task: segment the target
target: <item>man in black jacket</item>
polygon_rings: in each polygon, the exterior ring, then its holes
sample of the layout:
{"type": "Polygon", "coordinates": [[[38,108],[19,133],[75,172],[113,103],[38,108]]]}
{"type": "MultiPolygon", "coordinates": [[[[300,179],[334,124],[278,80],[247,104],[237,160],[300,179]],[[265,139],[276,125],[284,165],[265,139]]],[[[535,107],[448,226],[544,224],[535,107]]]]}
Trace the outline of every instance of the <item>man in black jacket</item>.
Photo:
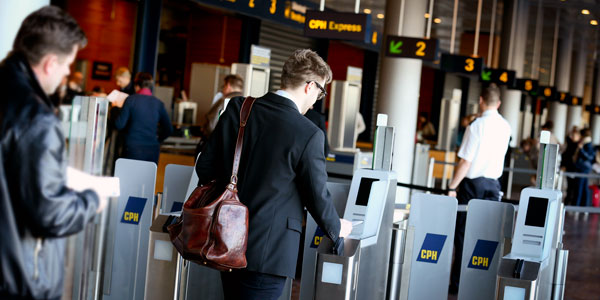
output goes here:
{"type": "MultiPolygon", "coordinates": [[[[332,78],[330,67],[314,52],[306,49],[297,51],[284,63],[281,81],[281,90],[264,95],[254,103],[246,126],[238,176],[238,188],[240,200],[249,208],[249,236],[246,255],[248,264],[245,270],[222,273],[223,288],[226,299],[276,299],[280,296],[287,277],[294,278],[302,228],[303,210],[304,205],[328,237],[334,241],[349,234],[352,228],[351,222],[339,218],[326,187],[327,177],[323,152],[324,132],[302,115],[318,100],[325,95],[324,85],[332,78]]],[[[196,165],[200,185],[214,179],[224,188],[231,178],[236,139],[240,121],[240,109],[244,99],[239,97],[232,99],[219,121],[196,165]]]]}
{"type": "Polygon", "coordinates": [[[66,165],[64,136],[58,119],[54,114],[52,104],[48,96],[54,92],[64,76],[69,75],[69,68],[78,50],[86,44],[85,35],[74,19],[57,7],[46,6],[28,16],[23,22],[14,42],[12,51],[0,65],[0,152],[0,299],[60,299],[63,288],[65,244],[65,237],[81,231],[89,220],[106,205],[107,199],[98,197],[97,192],[90,190],[75,192],[66,186],[65,171],[66,165]]]}

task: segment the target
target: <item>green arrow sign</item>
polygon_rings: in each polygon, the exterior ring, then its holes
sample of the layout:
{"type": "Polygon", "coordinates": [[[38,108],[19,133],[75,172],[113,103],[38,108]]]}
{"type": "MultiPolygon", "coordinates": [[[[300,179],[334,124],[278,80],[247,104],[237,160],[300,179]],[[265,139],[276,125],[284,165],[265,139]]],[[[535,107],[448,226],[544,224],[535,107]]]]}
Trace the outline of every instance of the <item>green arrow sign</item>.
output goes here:
{"type": "Polygon", "coordinates": [[[398,42],[391,41],[390,44],[390,53],[397,54],[401,54],[402,52],[403,51],[399,48],[402,46],[403,42],[401,41],[396,41],[398,42]]]}
{"type": "Polygon", "coordinates": [[[492,71],[484,71],[481,73],[481,77],[483,81],[491,81],[491,77],[492,71]]]}

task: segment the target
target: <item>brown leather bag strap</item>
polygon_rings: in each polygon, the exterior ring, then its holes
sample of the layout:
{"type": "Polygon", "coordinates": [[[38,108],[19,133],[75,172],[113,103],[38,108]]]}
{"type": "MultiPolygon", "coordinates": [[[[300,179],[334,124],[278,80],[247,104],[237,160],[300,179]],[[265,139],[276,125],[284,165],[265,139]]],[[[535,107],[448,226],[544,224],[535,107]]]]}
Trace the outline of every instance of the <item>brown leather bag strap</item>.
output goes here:
{"type": "Polygon", "coordinates": [[[244,130],[246,125],[253,105],[256,99],[249,96],[244,101],[241,108],[240,115],[240,125],[236,145],[231,180],[230,182],[234,187],[237,186],[237,175],[239,167],[241,157],[241,153],[243,144],[244,130]]]}

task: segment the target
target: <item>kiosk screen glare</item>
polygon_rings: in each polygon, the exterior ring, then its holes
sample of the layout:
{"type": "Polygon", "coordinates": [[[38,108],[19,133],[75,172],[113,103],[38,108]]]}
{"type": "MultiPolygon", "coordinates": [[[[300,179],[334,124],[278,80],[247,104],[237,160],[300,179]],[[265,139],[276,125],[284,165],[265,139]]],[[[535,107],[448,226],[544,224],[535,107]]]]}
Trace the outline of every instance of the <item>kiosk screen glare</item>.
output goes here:
{"type": "Polygon", "coordinates": [[[363,206],[367,206],[369,199],[371,189],[373,181],[374,182],[379,180],[371,178],[366,178],[362,177],[361,180],[355,204],[358,205],[363,206]]]}
{"type": "Polygon", "coordinates": [[[527,226],[544,227],[545,223],[547,209],[549,200],[546,198],[530,197],[528,202],[527,213],[525,221],[525,225],[527,226]]]}

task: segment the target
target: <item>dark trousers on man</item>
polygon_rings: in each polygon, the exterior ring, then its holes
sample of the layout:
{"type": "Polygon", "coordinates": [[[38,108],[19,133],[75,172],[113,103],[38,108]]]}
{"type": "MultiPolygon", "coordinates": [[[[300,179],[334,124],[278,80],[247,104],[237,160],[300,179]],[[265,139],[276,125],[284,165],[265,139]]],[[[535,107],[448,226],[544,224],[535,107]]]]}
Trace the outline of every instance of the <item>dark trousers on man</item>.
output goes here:
{"type": "MultiPolygon", "coordinates": [[[[483,177],[479,177],[474,179],[464,178],[459,186],[457,190],[457,198],[459,204],[467,204],[472,199],[476,199],[498,201],[500,200],[500,184],[498,180],[483,177]]],[[[466,212],[458,212],[456,222],[456,226],[454,240],[454,245],[455,249],[454,256],[454,261],[452,267],[450,285],[450,292],[455,293],[458,291],[460,276],[466,221],[466,212]]]]}
{"type": "Polygon", "coordinates": [[[286,277],[244,270],[235,270],[232,272],[221,272],[221,277],[225,300],[277,300],[281,295],[286,282],[286,277]]]}

